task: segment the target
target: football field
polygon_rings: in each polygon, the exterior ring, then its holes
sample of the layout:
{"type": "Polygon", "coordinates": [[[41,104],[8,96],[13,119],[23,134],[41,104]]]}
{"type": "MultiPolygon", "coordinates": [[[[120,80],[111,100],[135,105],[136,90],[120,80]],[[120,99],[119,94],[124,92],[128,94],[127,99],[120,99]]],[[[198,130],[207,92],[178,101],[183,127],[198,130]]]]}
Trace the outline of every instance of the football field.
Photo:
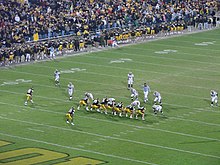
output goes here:
{"type": "Polygon", "coordinates": [[[220,28],[215,30],[156,40],[149,42],[96,52],[73,55],[51,61],[36,62],[32,64],[12,66],[0,69],[0,164],[5,165],[53,164],[60,165],[94,165],[98,164],[109,165],[139,165],[143,164],[154,165],[220,165],[220,107],[210,107],[210,90],[220,91],[220,28]],[[107,115],[96,112],[87,112],[84,107],[75,112],[74,126],[66,123],[65,115],[71,106],[77,107],[78,102],[83,98],[85,92],[91,92],[95,98],[114,97],[118,103],[122,101],[125,106],[131,104],[130,92],[127,88],[127,75],[130,71],[135,75],[134,87],[139,93],[139,99],[142,105],[146,107],[145,121],[123,117],[113,116],[110,111],[107,115]],[[155,115],[152,110],[153,100],[153,93],[156,89],[161,93],[163,105],[163,115],[159,114],[155,115]],[[142,86],[144,82],[148,83],[151,89],[148,103],[144,104],[142,86]],[[30,86],[34,88],[33,98],[34,104],[25,106],[26,93],[30,86]],[[72,101],[68,99],[67,86],[70,81],[76,86],[72,101]],[[61,70],[60,87],[54,85],[54,73],[55,69],[61,70]]]}

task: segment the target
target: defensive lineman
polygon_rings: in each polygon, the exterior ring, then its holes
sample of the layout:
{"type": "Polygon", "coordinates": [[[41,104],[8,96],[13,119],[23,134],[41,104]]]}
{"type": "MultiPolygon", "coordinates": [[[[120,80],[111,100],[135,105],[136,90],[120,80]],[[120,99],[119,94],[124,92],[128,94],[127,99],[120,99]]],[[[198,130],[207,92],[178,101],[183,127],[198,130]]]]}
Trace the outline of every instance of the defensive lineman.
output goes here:
{"type": "Polygon", "coordinates": [[[131,100],[138,100],[138,93],[136,89],[132,88],[130,88],[131,94],[131,100]]]}
{"type": "Polygon", "coordinates": [[[129,72],[128,75],[128,89],[132,88],[133,87],[134,79],[134,74],[131,72],[129,72]]]}
{"type": "Polygon", "coordinates": [[[213,108],[214,104],[217,106],[218,106],[218,94],[215,90],[211,90],[210,94],[211,98],[211,105],[213,108]]]}
{"type": "Polygon", "coordinates": [[[162,114],[163,114],[162,107],[162,105],[158,105],[154,104],[152,107],[153,110],[155,115],[159,112],[162,114]]]}
{"type": "Polygon", "coordinates": [[[161,94],[157,91],[155,91],[154,94],[155,98],[154,99],[154,104],[159,103],[161,106],[162,104],[162,99],[161,94]]]}

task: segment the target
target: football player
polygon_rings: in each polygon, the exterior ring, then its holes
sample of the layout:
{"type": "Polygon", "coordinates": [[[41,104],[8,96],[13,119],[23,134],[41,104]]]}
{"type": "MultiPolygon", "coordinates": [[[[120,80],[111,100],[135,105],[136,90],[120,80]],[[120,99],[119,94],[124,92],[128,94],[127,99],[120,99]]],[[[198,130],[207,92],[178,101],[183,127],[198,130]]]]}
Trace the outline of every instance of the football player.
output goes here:
{"type": "Polygon", "coordinates": [[[90,110],[92,111],[94,109],[98,112],[100,112],[100,108],[99,110],[100,106],[100,102],[98,98],[96,99],[94,99],[92,105],[91,103],[90,110]]]}
{"type": "Polygon", "coordinates": [[[71,125],[74,125],[73,121],[73,117],[75,113],[75,111],[74,107],[69,108],[71,109],[66,113],[66,122],[67,124],[71,123],[71,125]]]}
{"type": "Polygon", "coordinates": [[[106,115],[107,113],[107,108],[106,108],[108,104],[108,98],[106,97],[104,98],[103,98],[101,103],[100,104],[100,108],[102,111],[101,110],[101,114],[103,110],[106,115]]]}
{"type": "Polygon", "coordinates": [[[85,97],[79,101],[79,103],[77,108],[79,111],[81,106],[85,106],[87,111],[89,110],[88,107],[88,102],[89,98],[86,94],[85,97]]]}
{"type": "Polygon", "coordinates": [[[129,72],[127,76],[128,78],[127,77],[128,83],[128,90],[131,88],[133,88],[134,76],[135,75],[131,72],[129,72]]]}
{"type": "Polygon", "coordinates": [[[125,115],[127,118],[129,113],[130,114],[130,118],[133,118],[133,116],[135,108],[133,106],[129,105],[124,108],[125,115]]]}
{"type": "Polygon", "coordinates": [[[144,97],[144,102],[145,104],[148,100],[148,95],[150,91],[150,89],[149,85],[146,84],[148,83],[144,83],[143,87],[144,97]]]}
{"type": "Polygon", "coordinates": [[[92,93],[87,92],[86,91],[85,96],[89,97],[87,98],[93,100],[93,98],[94,98],[92,93]]]}
{"type": "Polygon", "coordinates": [[[123,102],[120,102],[116,104],[113,108],[113,115],[115,115],[119,114],[119,117],[122,117],[123,107],[123,102]]]}
{"type": "Polygon", "coordinates": [[[131,106],[135,107],[140,108],[140,101],[136,100],[132,102],[131,105],[131,106]]]}
{"type": "Polygon", "coordinates": [[[26,100],[24,104],[26,106],[28,103],[29,100],[32,104],[34,103],[32,98],[33,92],[34,91],[33,88],[29,88],[26,95],[26,100]]]}
{"type": "Polygon", "coordinates": [[[113,112],[113,108],[115,105],[115,98],[108,98],[108,102],[106,108],[112,111],[112,114],[115,114],[113,112]]]}
{"type": "Polygon", "coordinates": [[[131,100],[137,100],[138,98],[138,94],[137,90],[131,87],[130,89],[131,93],[131,100]]]}
{"type": "Polygon", "coordinates": [[[142,116],[142,120],[145,120],[145,108],[143,107],[141,107],[137,109],[136,114],[136,119],[138,119],[138,115],[141,115],[142,116]]]}
{"type": "Polygon", "coordinates": [[[162,104],[162,99],[161,94],[157,91],[155,91],[153,95],[155,96],[154,100],[154,104],[159,103],[161,106],[162,104]]]}
{"type": "Polygon", "coordinates": [[[162,114],[163,114],[162,107],[162,105],[158,105],[154,104],[152,107],[153,110],[155,115],[159,112],[162,114]]]}
{"type": "Polygon", "coordinates": [[[210,92],[211,100],[211,105],[213,108],[214,104],[217,106],[218,106],[218,94],[215,90],[211,90],[210,92]]]}
{"type": "Polygon", "coordinates": [[[74,91],[74,86],[71,81],[70,83],[69,81],[68,88],[69,100],[72,100],[74,91]]]}
{"type": "Polygon", "coordinates": [[[56,69],[54,73],[54,77],[55,83],[56,86],[60,86],[60,72],[56,69]]]}

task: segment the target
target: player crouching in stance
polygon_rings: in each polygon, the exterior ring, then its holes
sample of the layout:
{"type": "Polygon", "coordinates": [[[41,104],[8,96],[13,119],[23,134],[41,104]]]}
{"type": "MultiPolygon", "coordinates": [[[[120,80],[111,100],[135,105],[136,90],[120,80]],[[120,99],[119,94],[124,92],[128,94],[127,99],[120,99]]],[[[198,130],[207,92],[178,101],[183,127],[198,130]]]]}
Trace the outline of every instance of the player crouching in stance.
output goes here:
{"type": "Polygon", "coordinates": [[[125,115],[127,118],[129,113],[130,114],[130,118],[133,118],[134,110],[135,110],[133,106],[129,105],[125,107],[124,110],[125,115]]]}
{"type": "Polygon", "coordinates": [[[137,100],[138,98],[138,93],[136,89],[132,88],[130,88],[131,94],[131,100],[137,100]]]}
{"type": "Polygon", "coordinates": [[[32,104],[34,103],[32,98],[33,90],[34,92],[33,88],[29,88],[26,95],[26,100],[24,104],[26,107],[28,103],[29,100],[32,104]]]}
{"type": "Polygon", "coordinates": [[[218,106],[218,94],[215,90],[211,90],[210,92],[211,100],[211,105],[213,108],[214,104],[217,106],[218,106]]]}
{"type": "Polygon", "coordinates": [[[100,112],[100,102],[98,98],[96,99],[94,99],[92,105],[91,103],[90,107],[91,112],[94,108],[97,112],[100,112]]]}
{"type": "Polygon", "coordinates": [[[136,112],[136,119],[138,119],[138,116],[141,115],[143,121],[144,119],[145,121],[145,108],[143,107],[141,107],[137,109],[136,112]]]}
{"type": "Polygon", "coordinates": [[[89,111],[88,104],[89,106],[89,101],[90,99],[93,100],[93,95],[90,93],[86,92],[85,95],[85,97],[79,101],[79,103],[77,109],[79,110],[81,106],[86,106],[86,110],[89,111]]]}
{"type": "Polygon", "coordinates": [[[79,111],[81,106],[86,106],[86,110],[88,111],[89,110],[88,107],[88,100],[89,100],[88,96],[85,96],[84,98],[80,100],[77,108],[79,111]]]}
{"type": "Polygon", "coordinates": [[[71,125],[74,125],[73,121],[73,117],[75,113],[75,111],[74,107],[69,108],[71,109],[66,113],[66,122],[67,124],[71,123],[71,125]]]}
{"type": "Polygon", "coordinates": [[[56,69],[54,73],[54,78],[55,84],[56,86],[60,86],[60,72],[56,69]]]}
{"type": "Polygon", "coordinates": [[[158,111],[159,112],[162,114],[163,114],[162,107],[162,105],[158,105],[154,104],[152,107],[153,110],[155,115],[157,115],[158,111]]]}
{"type": "Polygon", "coordinates": [[[113,113],[114,109],[113,111],[114,108],[112,107],[114,107],[116,103],[115,102],[115,98],[108,98],[108,102],[106,107],[108,111],[109,110],[110,110],[114,116],[114,111],[113,113]]]}
{"type": "Polygon", "coordinates": [[[154,100],[154,104],[158,103],[158,104],[162,105],[162,99],[161,94],[157,91],[156,91],[152,94],[155,96],[154,100]]]}
{"type": "Polygon", "coordinates": [[[113,108],[113,115],[117,115],[118,113],[119,117],[122,117],[123,107],[123,102],[120,102],[116,104],[113,108]]]}
{"type": "Polygon", "coordinates": [[[107,108],[106,108],[108,105],[108,101],[109,101],[107,97],[103,98],[101,103],[100,104],[101,113],[103,113],[103,110],[106,115],[107,113],[107,108]]]}

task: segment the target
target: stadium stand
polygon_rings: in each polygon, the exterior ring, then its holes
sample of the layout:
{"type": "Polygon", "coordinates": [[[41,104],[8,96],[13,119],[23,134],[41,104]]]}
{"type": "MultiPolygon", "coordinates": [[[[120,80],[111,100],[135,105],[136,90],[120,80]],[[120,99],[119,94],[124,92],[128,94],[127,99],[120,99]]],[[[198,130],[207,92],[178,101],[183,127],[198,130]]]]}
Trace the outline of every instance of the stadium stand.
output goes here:
{"type": "Polygon", "coordinates": [[[6,0],[0,0],[0,60],[3,66],[12,63],[17,63],[48,58],[50,54],[51,49],[54,48],[55,54],[59,55],[69,51],[81,51],[93,47],[105,47],[111,45],[114,39],[119,43],[134,42],[137,40],[142,40],[153,37],[157,35],[163,36],[182,33],[184,29],[187,31],[209,29],[216,26],[216,14],[219,10],[219,0],[184,0],[103,0],[6,0]],[[30,59],[26,59],[28,53],[31,55],[30,59]]]}

